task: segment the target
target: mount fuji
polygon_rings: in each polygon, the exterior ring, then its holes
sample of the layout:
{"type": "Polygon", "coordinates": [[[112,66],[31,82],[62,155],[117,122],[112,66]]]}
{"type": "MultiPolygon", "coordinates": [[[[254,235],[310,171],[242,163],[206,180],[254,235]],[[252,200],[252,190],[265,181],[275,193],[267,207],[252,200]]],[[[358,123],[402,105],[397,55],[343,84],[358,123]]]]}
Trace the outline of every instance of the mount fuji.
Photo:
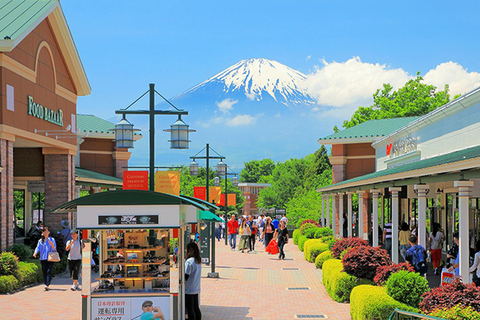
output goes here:
{"type": "MultiPolygon", "coordinates": [[[[203,149],[206,143],[223,156],[227,157],[226,161],[228,165],[240,171],[244,162],[256,159],[270,158],[275,161],[284,161],[291,158],[301,158],[316,151],[320,146],[317,141],[320,136],[330,133],[333,125],[329,120],[320,118],[317,102],[308,92],[306,75],[276,61],[265,59],[248,59],[237,63],[171,99],[172,103],[179,108],[188,110],[189,115],[181,118],[198,132],[190,134],[191,143],[189,148],[194,151],[190,156],[203,149]]],[[[171,163],[188,163],[184,153],[174,150],[166,152],[165,148],[157,154],[159,164],[167,160],[171,163]]],[[[157,106],[161,109],[170,107],[162,103],[157,106]]],[[[137,143],[147,143],[146,139],[137,143]]]]}

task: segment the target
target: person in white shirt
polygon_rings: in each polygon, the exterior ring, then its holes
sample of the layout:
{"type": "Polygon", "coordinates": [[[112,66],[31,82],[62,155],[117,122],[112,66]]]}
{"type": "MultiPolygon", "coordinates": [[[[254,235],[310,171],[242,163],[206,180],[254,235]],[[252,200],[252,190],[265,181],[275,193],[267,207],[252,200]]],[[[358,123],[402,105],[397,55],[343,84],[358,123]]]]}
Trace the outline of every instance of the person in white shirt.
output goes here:
{"type": "Polygon", "coordinates": [[[282,219],[281,217],[280,221],[284,221],[285,223],[285,228],[287,226],[288,222],[288,218],[286,217],[286,213],[284,213],[282,219]]]}
{"type": "Polygon", "coordinates": [[[469,270],[470,273],[474,273],[473,281],[477,287],[480,286],[480,239],[477,243],[477,250],[478,250],[474,257],[474,261],[472,265],[469,269],[469,270]]]}
{"type": "Polygon", "coordinates": [[[77,230],[71,230],[71,235],[72,239],[67,241],[66,247],[66,251],[69,251],[68,256],[68,266],[71,279],[72,277],[73,283],[71,289],[73,292],[77,289],[79,285],[78,281],[80,266],[81,268],[82,256],[81,251],[83,246],[82,242],[79,240],[77,230]]]}

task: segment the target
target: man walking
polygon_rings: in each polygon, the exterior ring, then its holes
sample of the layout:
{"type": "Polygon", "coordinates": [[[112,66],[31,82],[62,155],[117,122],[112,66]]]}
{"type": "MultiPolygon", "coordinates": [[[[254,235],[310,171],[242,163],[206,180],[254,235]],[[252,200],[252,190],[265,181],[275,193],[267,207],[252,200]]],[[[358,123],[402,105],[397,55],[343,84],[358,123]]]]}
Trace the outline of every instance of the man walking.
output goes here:
{"type": "Polygon", "coordinates": [[[251,234],[249,237],[249,251],[254,251],[255,244],[257,231],[258,230],[256,225],[253,219],[253,215],[250,215],[248,220],[247,223],[250,228],[251,232],[251,234]]]}
{"type": "MultiPolygon", "coordinates": [[[[383,243],[385,244],[385,248],[391,258],[392,240],[392,224],[391,222],[387,222],[385,225],[383,235],[383,243]]],[[[398,230],[394,231],[398,233],[398,230]]]]}
{"type": "Polygon", "coordinates": [[[412,265],[416,272],[420,273],[421,277],[425,275],[428,269],[426,261],[427,257],[427,252],[422,246],[417,244],[417,238],[414,234],[410,235],[408,242],[411,246],[406,252],[405,256],[405,260],[409,262],[412,265]]]}
{"type": "Polygon", "coordinates": [[[239,228],[239,225],[236,219],[234,214],[232,214],[231,217],[231,219],[229,220],[227,225],[228,231],[229,242],[232,250],[235,250],[236,244],[236,236],[238,232],[239,228]]]}

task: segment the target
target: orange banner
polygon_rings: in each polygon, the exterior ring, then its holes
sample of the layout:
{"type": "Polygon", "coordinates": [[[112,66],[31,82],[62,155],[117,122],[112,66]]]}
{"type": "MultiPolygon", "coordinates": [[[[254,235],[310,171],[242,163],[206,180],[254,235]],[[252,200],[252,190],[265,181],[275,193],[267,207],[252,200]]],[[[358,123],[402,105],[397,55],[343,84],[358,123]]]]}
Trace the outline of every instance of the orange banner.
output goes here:
{"type": "Polygon", "coordinates": [[[221,191],[221,187],[209,187],[209,197],[210,201],[209,201],[211,204],[213,200],[217,205],[220,201],[221,191]]]}
{"type": "Polygon", "coordinates": [[[124,171],[123,176],[123,190],[149,190],[148,172],[146,171],[124,171]]]}
{"type": "MultiPolygon", "coordinates": [[[[228,206],[236,206],[236,194],[232,193],[234,194],[228,194],[227,203],[228,206]]],[[[225,206],[225,194],[222,194],[221,197],[219,204],[221,206],[225,206]]]]}
{"type": "Polygon", "coordinates": [[[157,171],[155,174],[155,191],[158,192],[170,194],[179,196],[180,192],[180,171],[157,171]]]}

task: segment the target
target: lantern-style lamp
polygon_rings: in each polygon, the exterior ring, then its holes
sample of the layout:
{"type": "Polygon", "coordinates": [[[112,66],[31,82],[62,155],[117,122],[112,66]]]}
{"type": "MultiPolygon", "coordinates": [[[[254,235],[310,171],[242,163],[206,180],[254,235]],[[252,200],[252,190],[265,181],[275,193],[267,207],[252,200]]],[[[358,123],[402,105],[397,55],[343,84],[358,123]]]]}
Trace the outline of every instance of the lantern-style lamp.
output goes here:
{"type": "Polygon", "coordinates": [[[232,179],[232,185],[234,186],[238,186],[238,179],[235,175],[232,179]]]}
{"type": "Polygon", "coordinates": [[[214,180],[214,186],[220,186],[220,178],[219,177],[215,177],[214,180]]]}
{"type": "Polygon", "coordinates": [[[226,168],[227,166],[221,159],[217,166],[217,174],[221,176],[225,175],[226,171],[226,168]]]}
{"type": "Polygon", "coordinates": [[[198,163],[197,163],[194,158],[194,160],[190,163],[190,175],[195,176],[197,176],[198,175],[199,167],[198,163]]]}
{"type": "Polygon", "coordinates": [[[123,119],[115,125],[115,129],[112,130],[115,131],[115,136],[116,148],[133,148],[133,143],[134,141],[133,137],[134,131],[138,131],[138,129],[134,129],[132,124],[127,120],[126,121],[125,114],[123,118],[123,119]]]}
{"type": "Polygon", "coordinates": [[[178,119],[175,123],[171,125],[171,129],[163,130],[171,133],[171,137],[169,141],[171,144],[171,149],[188,149],[190,140],[189,139],[189,132],[196,132],[196,130],[189,130],[189,125],[185,124],[181,118],[181,115],[179,115],[178,119]]]}

